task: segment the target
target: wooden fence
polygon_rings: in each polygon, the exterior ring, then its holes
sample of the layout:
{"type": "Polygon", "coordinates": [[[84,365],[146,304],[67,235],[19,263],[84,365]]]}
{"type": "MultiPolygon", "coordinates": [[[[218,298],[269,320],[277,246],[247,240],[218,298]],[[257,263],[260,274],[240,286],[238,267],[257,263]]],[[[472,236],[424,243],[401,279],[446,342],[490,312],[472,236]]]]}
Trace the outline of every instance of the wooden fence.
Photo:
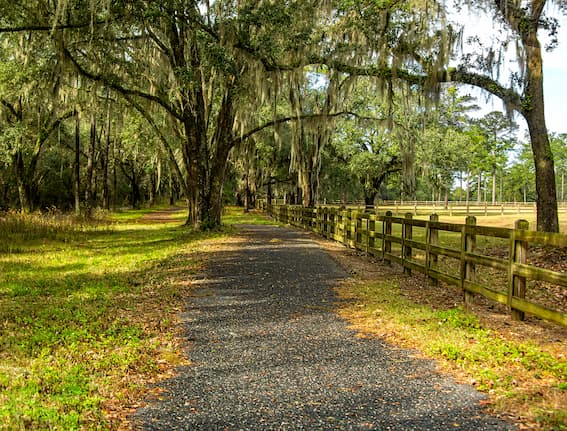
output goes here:
{"type": "Polygon", "coordinates": [[[476,217],[468,216],[465,224],[444,223],[439,221],[438,214],[430,215],[429,220],[415,219],[411,212],[402,217],[395,217],[390,210],[382,215],[357,210],[332,207],[304,208],[300,206],[278,205],[268,207],[268,213],[278,221],[313,231],[327,238],[338,241],[352,248],[359,249],[388,263],[394,262],[402,266],[404,273],[411,275],[412,271],[418,271],[426,275],[432,283],[444,282],[458,286],[463,290],[466,304],[472,302],[474,295],[480,295],[506,305],[510,310],[514,320],[523,320],[525,312],[567,327],[567,313],[552,306],[540,304],[526,297],[528,282],[543,282],[556,286],[567,287],[567,273],[541,268],[528,263],[528,249],[530,245],[560,247],[567,247],[567,235],[528,231],[528,221],[518,220],[514,229],[480,226],[476,225],[476,217]],[[481,237],[489,247],[476,247],[481,237]],[[494,287],[500,283],[500,288],[494,287]]]}
{"type": "MultiPolygon", "coordinates": [[[[328,202],[317,205],[321,207],[343,207],[361,211],[370,210],[384,212],[388,210],[392,211],[394,215],[404,215],[408,212],[412,212],[414,215],[435,213],[453,216],[464,215],[491,215],[536,214],[536,202],[502,202],[498,203],[470,201],[469,203],[462,201],[382,201],[368,209],[363,202],[328,202]]],[[[264,199],[257,199],[256,204],[259,209],[267,210],[267,201],[264,199]]],[[[561,213],[567,213],[567,202],[558,202],[558,211],[561,213]]],[[[277,206],[287,205],[284,199],[272,199],[272,205],[277,206]]]]}

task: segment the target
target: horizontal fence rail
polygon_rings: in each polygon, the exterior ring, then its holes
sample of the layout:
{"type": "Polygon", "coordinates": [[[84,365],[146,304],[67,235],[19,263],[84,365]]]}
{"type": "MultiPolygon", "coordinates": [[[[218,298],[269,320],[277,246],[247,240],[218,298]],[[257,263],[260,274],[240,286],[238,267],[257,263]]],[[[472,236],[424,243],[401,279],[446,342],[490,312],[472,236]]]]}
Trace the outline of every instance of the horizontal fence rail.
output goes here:
{"type": "Polygon", "coordinates": [[[432,283],[443,282],[461,287],[467,307],[472,302],[475,294],[508,306],[514,320],[523,320],[526,313],[567,327],[567,313],[552,306],[540,304],[526,297],[528,282],[542,282],[557,286],[567,287],[567,273],[542,268],[528,263],[528,249],[531,244],[540,247],[567,247],[567,235],[528,231],[528,221],[518,219],[514,229],[482,226],[477,226],[475,216],[467,216],[465,224],[440,222],[437,214],[430,215],[429,220],[415,219],[410,211],[402,217],[394,216],[391,210],[381,215],[362,210],[324,206],[315,208],[287,205],[271,205],[266,208],[269,214],[278,221],[313,231],[328,239],[332,239],[381,259],[387,263],[396,263],[402,266],[404,273],[410,275],[415,271],[425,274],[432,283]],[[485,252],[477,243],[482,239],[490,245],[484,248],[494,249],[492,253],[485,252]],[[491,245],[487,241],[497,242],[497,246],[491,245]],[[440,241],[441,234],[445,239],[440,241]]]}
{"type": "MultiPolygon", "coordinates": [[[[347,202],[331,201],[319,204],[317,207],[343,207],[348,209],[382,211],[391,210],[394,215],[404,214],[411,211],[414,215],[421,214],[429,214],[433,213],[453,215],[494,215],[517,214],[535,214],[537,208],[535,202],[502,202],[498,203],[470,201],[471,202],[459,201],[397,201],[380,201],[375,205],[369,206],[364,204],[364,202],[347,202]]],[[[258,209],[267,210],[268,205],[266,199],[258,199],[256,202],[258,209]]],[[[272,199],[272,206],[283,206],[290,204],[283,199],[272,199]]],[[[567,202],[558,202],[558,210],[562,213],[567,211],[567,202]]]]}

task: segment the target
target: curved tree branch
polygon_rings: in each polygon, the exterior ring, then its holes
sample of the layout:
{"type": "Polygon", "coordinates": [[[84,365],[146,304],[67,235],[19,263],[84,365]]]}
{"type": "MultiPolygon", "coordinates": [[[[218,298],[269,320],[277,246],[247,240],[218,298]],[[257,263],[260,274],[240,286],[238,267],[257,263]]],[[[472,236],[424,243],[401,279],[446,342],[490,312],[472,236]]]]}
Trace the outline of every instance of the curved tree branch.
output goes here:
{"type": "Polygon", "coordinates": [[[50,32],[56,30],[72,29],[89,28],[95,25],[105,25],[111,22],[119,19],[119,16],[113,20],[101,20],[93,22],[89,20],[89,21],[82,23],[66,24],[44,25],[39,24],[37,25],[26,25],[11,27],[0,27],[0,33],[14,33],[32,31],[41,31],[50,32]]]}
{"type": "Polygon", "coordinates": [[[110,77],[92,72],[83,67],[65,46],[59,46],[65,58],[74,66],[78,73],[95,82],[101,82],[110,88],[125,96],[134,96],[139,97],[160,105],[169,113],[174,117],[178,119],[182,119],[182,115],[174,109],[174,106],[157,96],[138,90],[136,90],[125,87],[110,77]]]}
{"type": "Polygon", "coordinates": [[[283,117],[269,121],[249,131],[234,139],[231,144],[231,147],[241,143],[255,134],[267,128],[281,124],[294,121],[327,117],[337,117],[350,115],[362,120],[384,121],[384,118],[362,116],[352,111],[342,111],[328,114],[308,114],[283,117]]]}
{"type": "Polygon", "coordinates": [[[184,193],[189,197],[189,190],[186,181],[182,181],[184,177],[181,171],[181,168],[177,162],[174,151],[165,135],[163,134],[162,130],[155,121],[148,111],[143,106],[128,95],[124,95],[126,101],[142,115],[153,129],[157,135],[169,157],[171,165],[172,165],[177,176],[184,193]]]}
{"type": "Polygon", "coordinates": [[[524,101],[521,95],[514,90],[504,86],[495,80],[484,75],[478,74],[461,69],[448,69],[439,72],[436,78],[436,82],[454,82],[471,85],[482,89],[499,98],[510,108],[525,116],[524,101]]]}

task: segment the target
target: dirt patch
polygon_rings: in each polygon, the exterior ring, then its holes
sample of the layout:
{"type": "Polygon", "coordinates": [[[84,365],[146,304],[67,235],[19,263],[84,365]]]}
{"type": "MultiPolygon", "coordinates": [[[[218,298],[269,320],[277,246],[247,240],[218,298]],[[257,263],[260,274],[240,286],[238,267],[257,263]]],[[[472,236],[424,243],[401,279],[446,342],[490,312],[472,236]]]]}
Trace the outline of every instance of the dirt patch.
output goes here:
{"type": "Polygon", "coordinates": [[[140,218],[140,222],[145,223],[166,223],[175,221],[172,217],[174,214],[184,209],[180,207],[171,207],[171,208],[160,210],[155,211],[146,214],[140,218]]]}

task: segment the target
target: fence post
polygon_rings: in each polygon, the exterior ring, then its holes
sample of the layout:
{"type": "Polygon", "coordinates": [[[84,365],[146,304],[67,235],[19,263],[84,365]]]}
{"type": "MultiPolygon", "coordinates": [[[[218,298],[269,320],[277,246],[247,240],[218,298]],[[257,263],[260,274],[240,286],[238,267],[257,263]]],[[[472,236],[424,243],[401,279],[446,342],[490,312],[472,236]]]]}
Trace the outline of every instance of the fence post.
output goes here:
{"type": "Polygon", "coordinates": [[[403,272],[407,275],[411,275],[411,268],[406,266],[406,260],[411,260],[412,256],[412,247],[406,244],[406,240],[412,240],[412,231],[413,231],[411,222],[413,217],[413,214],[409,212],[405,214],[405,219],[402,225],[402,258],[403,272]]]}
{"type": "Polygon", "coordinates": [[[358,209],[352,211],[349,229],[350,229],[350,239],[349,246],[355,249],[357,249],[357,245],[359,242],[358,234],[359,234],[358,226],[359,220],[359,215],[360,213],[358,209]]]}
{"type": "Polygon", "coordinates": [[[474,281],[475,275],[475,264],[467,260],[465,253],[469,252],[470,253],[474,252],[476,245],[476,235],[474,229],[476,225],[476,217],[472,216],[468,216],[466,219],[466,223],[463,227],[462,233],[461,256],[461,285],[464,295],[465,308],[469,309],[469,305],[474,303],[474,294],[465,289],[465,281],[474,281]]]}
{"type": "Polygon", "coordinates": [[[331,238],[335,240],[336,240],[337,227],[338,221],[338,209],[333,207],[332,207],[330,211],[331,225],[331,238]]]}
{"type": "MultiPolygon", "coordinates": [[[[374,250],[376,246],[376,222],[377,216],[376,212],[370,216],[369,225],[369,249],[374,250]],[[372,234],[374,235],[370,236],[370,232],[374,233],[372,234]]],[[[374,252],[371,251],[371,252],[374,256],[374,252]]]]}
{"type": "Polygon", "coordinates": [[[343,243],[347,246],[349,246],[350,233],[350,227],[352,210],[350,209],[346,209],[343,214],[343,243]]]}
{"type": "Polygon", "coordinates": [[[327,207],[325,211],[326,235],[327,238],[330,239],[332,238],[334,219],[333,214],[333,208],[329,208],[327,207]]]}
{"type": "Polygon", "coordinates": [[[391,260],[385,255],[391,254],[391,242],[389,238],[385,238],[392,235],[392,223],[391,219],[392,215],[392,211],[386,211],[385,216],[383,223],[383,237],[382,256],[383,260],[387,265],[391,264],[391,260]]]}
{"type": "Polygon", "coordinates": [[[437,278],[430,276],[429,273],[430,269],[437,269],[438,263],[438,255],[431,251],[431,246],[436,246],[438,243],[438,230],[431,227],[431,223],[439,222],[439,216],[436,214],[432,214],[428,223],[427,222],[426,237],[426,273],[428,274],[429,284],[433,286],[438,286],[439,282],[438,282],[437,278]]]}
{"type": "MultiPolygon", "coordinates": [[[[525,277],[514,274],[514,268],[516,263],[525,264],[527,260],[528,243],[526,241],[516,240],[515,231],[511,235],[511,245],[509,265],[508,304],[511,310],[512,320],[523,321],[525,316],[524,312],[513,308],[511,306],[512,297],[525,298],[526,290],[526,279],[525,277]]],[[[528,230],[529,226],[529,222],[525,220],[517,220],[515,223],[515,230],[528,230]]]]}
{"type": "Polygon", "coordinates": [[[331,213],[332,225],[331,229],[332,234],[332,238],[336,240],[336,236],[338,231],[338,225],[339,221],[340,209],[334,208],[332,208],[331,213]]]}

